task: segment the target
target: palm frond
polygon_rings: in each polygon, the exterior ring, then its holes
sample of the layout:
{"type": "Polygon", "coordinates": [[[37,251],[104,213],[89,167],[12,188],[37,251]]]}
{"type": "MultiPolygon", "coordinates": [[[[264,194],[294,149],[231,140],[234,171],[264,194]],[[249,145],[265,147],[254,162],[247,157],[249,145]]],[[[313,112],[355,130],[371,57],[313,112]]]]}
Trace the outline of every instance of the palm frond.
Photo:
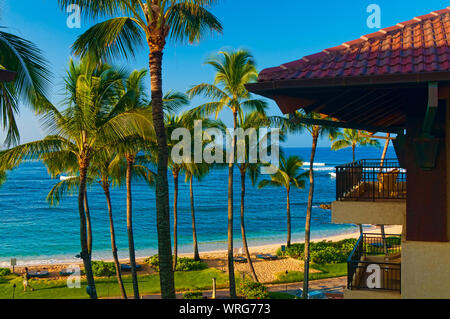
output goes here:
{"type": "Polygon", "coordinates": [[[118,57],[123,57],[127,59],[130,55],[134,57],[135,50],[139,49],[143,44],[145,37],[143,30],[138,26],[134,20],[128,17],[120,17],[118,18],[113,18],[97,24],[93,26],[84,33],[80,35],[73,45],[73,50],[76,55],[83,56],[87,55],[89,52],[96,56],[111,59],[118,57]]]}

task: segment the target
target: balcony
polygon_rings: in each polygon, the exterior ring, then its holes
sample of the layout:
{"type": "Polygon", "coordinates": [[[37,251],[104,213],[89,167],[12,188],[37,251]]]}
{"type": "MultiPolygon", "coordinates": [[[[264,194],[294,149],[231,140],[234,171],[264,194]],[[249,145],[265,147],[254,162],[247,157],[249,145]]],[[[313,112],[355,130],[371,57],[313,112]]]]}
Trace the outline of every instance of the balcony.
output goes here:
{"type": "Polygon", "coordinates": [[[400,167],[397,160],[386,159],[381,167],[380,160],[361,160],[348,164],[336,167],[336,201],[332,203],[332,222],[339,223],[370,224],[399,225],[404,225],[404,221],[406,212],[406,171],[400,167]]]}
{"type": "Polygon", "coordinates": [[[348,267],[347,289],[345,293],[346,298],[400,298],[401,286],[401,235],[387,235],[383,236],[379,234],[362,234],[358,240],[354,248],[347,261],[348,267]]]}

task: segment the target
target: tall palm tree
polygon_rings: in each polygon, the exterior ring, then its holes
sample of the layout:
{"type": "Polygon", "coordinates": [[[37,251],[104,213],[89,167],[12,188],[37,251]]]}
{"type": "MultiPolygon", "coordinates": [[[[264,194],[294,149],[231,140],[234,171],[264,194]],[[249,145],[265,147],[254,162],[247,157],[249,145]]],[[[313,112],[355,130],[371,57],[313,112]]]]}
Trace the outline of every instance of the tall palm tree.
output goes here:
{"type": "Polygon", "coordinates": [[[272,174],[269,179],[264,179],[260,181],[258,188],[261,188],[269,186],[284,187],[286,190],[287,198],[286,202],[287,222],[287,247],[291,247],[291,226],[290,203],[290,193],[291,187],[293,187],[301,189],[305,189],[305,184],[306,179],[309,174],[309,171],[302,172],[303,161],[297,156],[290,156],[287,158],[281,155],[280,160],[280,166],[276,173],[272,174]]]}
{"type": "MultiPolygon", "coordinates": [[[[280,127],[284,131],[295,133],[302,133],[305,131],[311,135],[312,139],[312,146],[310,159],[309,182],[310,183],[308,196],[306,220],[305,225],[305,230],[304,267],[303,298],[308,298],[309,273],[310,253],[310,235],[311,217],[314,189],[314,169],[313,171],[314,162],[318,141],[320,137],[327,137],[331,139],[335,138],[339,131],[337,128],[329,126],[322,126],[311,124],[296,123],[285,118],[276,117],[272,117],[274,124],[280,127]]],[[[317,113],[311,113],[305,114],[302,109],[301,111],[295,111],[296,118],[304,118],[312,120],[319,119],[325,119],[332,120],[317,113]]]]}
{"type": "MultiPolygon", "coordinates": [[[[183,163],[175,163],[171,157],[169,159],[169,167],[171,171],[173,176],[174,188],[173,211],[173,239],[174,243],[173,256],[173,266],[174,272],[177,266],[178,252],[178,204],[179,182],[179,178],[180,174],[183,169],[183,163]]],[[[167,130],[167,136],[171,137],[173,132],[179,128],[192,128],[193,124],[193,118],[190,113],[184,113],[180,115],[177,115],[173,113],[167,113],[165,116],[165,126],[167,130]]],[[[168,144],[169,151],[171,154],[173,147],[178,143],[175,143],[169,137],[168,144]]],[[[187,97],[188,96],[180,95],[180,100],[179,101],[183,104],[187,105],[189,101],[187,97]]]]}
{"type": "MultiPolygon", "coordinates": [[[[192,110],[193,112],[206,117],[214,113],[217,119],[219,113],[225,108],[231,110],[233,117],[233,128],[235,131],[238,126],[238,117],[242,118],[245,109],[263,111],[266,107],[266,103],[259,99],[252,99],[251,94],[245,89],[245,84],[256,81],[258,73],[252,56],[248,51],[242,50],[231,52],[223,51],[207,60],[206,64],[212,66],[216,72],[213,84],[203,83],[191,88],[188,92],[191,96],[202,95],[212,100],[192,110]]],[[[234,274],[233,241],[233,180],[234,158],[236,146],[236,137],[231,138],[231,151],[228,155],[228,263],[230,298],[236,298],[236,291],[234,274]]]]}
{"type": "MultiPolygon", "coordinates": [[[[386,141],[383,150],[380,163],[380,171],[381,173],[384,165],[385,159],[389,145],[390,141],[390,133],[387,133],[386,136],[386,141]]],[[[387,254],[387,245],[385,233],[385,227],[384,225],[380,225],[380,230],[383,242],[383,246],[385,254],[387,254]]]]}
{"type": "MultiPolygon", "coordinates": [[[[258,163],[250,163],[250,155],[252,151],[257,151],[259,144],[251,145],[245,139],[243,147],[245,148],[245,156],[238,165],[241,178],[241,198],[240,221],[242,242],[248,263],[250,273],[252,276],[254,281],[258,283],[258,278],[254,269],[248,247],[245,228],[245,210],[246,174],[249,174],[253,186],[255,186],[260,166],[258,163]]],[[[264,112],[255,111],[250,113],[245,114],[243,118],[239,118],[239,127],[244,130],[253,129],[257,130],[262,127],[268,127],[271,123],[264,112]]],[[[260,135],[259,140],[262,138],[260,135]]]]}
{"type": "Polygon", "coordinates": [[[211,167],[211,166],[206,163],[202,162],[202,163],[183,163],[183,169],[185,173],[185,181],[189,182],[190,198],[190,205],[192,226],[193,242],[194,260],[200,261],[200,258],[198,245],[196,225],[195,211],[194,198],[194,194],[193,179],[201,180],[203,178],[207,175],[211,167]]]}
{"type": "Polygon", "coordinates": [[[113,17],[93,26],[78,38],[73,47],[76,54],[84,55],[89,51],[94,52],[98,56],[109,58],[115,56],[121,56],[126,58],[131,55],[146,41],[149,49],[149,64],[153,105],[153,120],[156,133],[158,149],[158,166],[156,182],[156,195],[158,246],[160,265],[160,273],[161,293],[163,298],[175,298],[170,231],[170,220],[167,173],[168,165],[168,155],[166,131],[164,125],[162,82],[162,65],[163,53],[168,39],[183,42],[197,42],[210,33],[216,32],[221,33],[223,28],[217,18],[205,8],[213,4],[217,0],[173,0],[169,1],[153,0],[144,1],[140,0],[58,0],[60,6],[64,9],[71,4],[79,5],[80,9],[86,16],[94,18],[113,17]]]}
{"type": "MultiPolygon", "coordinates": [[[[331,149],[336,151],[344,148],[351,147],[352,149],[352,154],[353,162],[357,161],[356,160],[356,146],[374,146],[379,147],[379,143],[378,140],[368,137],[369,132],[354,129],[344,128],[343,132],[339,132],[332,140],[333,142],[331,146],[331,149]]],[[[363,226],[360,223],[359,225],[361,235],[363,232],[363,226]]]]}
{"type": "Polygon", "coordinates": [[[0,110],[3,128],[7,128],[7,135],[5,140],[6,146],[16,145],[20,141],[18,128],[15,120],[15,116],[19,110],[19,102],[24,102],[29,105],[35,110],[39,110],[39,104],[35,102],[38,96],[44,96],[46,92],[46,88],[49,84],[50,74],[47,62],[43,56],[42,51],[38,49],[36,45],[29,41],[5,31],[5,27],[0,26],[0,70],[8,70],[16,72],[16,76],[14,81],[8,83],[0,82],[0,110]]]}
{"type": "MultiPolygon", "coordinates": [[[[127,231],[129,251],[130,263],[132,277],[134,297],[136,299],[140,299],[139,292],[138,281],[136,265],[132,216],[132,174],[137,155],[142,149],[146,147],[146,142],[139,134],[125,138],[120,144],[116,145],[116,149],[126,162],[126,172],[125,176],[126,192],[127,193],[126,200],[127,231]]],[[[144,91],[144,86],[143,81],[146,75],[146,70],[134,70],[122,84],[119,90],[119,97],[128,96],[127,103],[123,103],[117,112],[144,109],[148,108],[148,99],[144,91]]],[[[151,139],[147,142],[151,143],[151,139]]]]}
{"type": "Polygon", "coordinates": [[[66,99],[66,108],[61,112],[47,100],[40,96],[39,101],[41,109],[47,111],[42,120],[44,124],[52,134],[42,140],[20,145],[0,153],[0,168],[7,169],[12,169],[26,159],[44,159],[49,154],[62,151],[71,152],[77,159],[79,176],[78,199],[78,206],[80,222],[80,237],[81,251],[80,256],[83,262],[88,283],[87,291],[91,298],[97,298],[91,263],[91,256],[88,252],[88,247],[86,231],[86,217],[84,207],[84,201],[88,176],[87,175],[92,158],[99,149],[98,141],[108,141],[108,144],[102,143],[101,148],[115,145],[127,136],[139,132],[145,135],[146,129],[149,125],[148,115],[141,112],[123,112],[118,114],[114,111],[129,98],[126,97],[116,100],[115,85],[123,79],[123,75],[113,70],[109,66],[100,64],[88,58],[83,60],[78,64],[71,60],[69,64],[69,70],[65,79],[66,99]]]}
{"type": "Polygon", "coordinates": [[[353,163],[356,159],[356,146],[371,146],[380,147],[378,140],[368,137],[369,132],[353,129],[344,128],[343,132],[339,132],[332,140],[331,150],[339,150],[344,148],[351,147],[352,149],[353,163]]]}

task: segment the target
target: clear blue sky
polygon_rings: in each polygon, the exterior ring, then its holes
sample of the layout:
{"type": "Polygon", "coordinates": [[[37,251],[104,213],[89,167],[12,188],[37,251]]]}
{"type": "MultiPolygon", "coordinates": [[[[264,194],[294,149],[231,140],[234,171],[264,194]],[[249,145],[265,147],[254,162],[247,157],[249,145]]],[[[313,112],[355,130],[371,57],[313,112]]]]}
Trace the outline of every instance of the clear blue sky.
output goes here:
{"type": "MultiPolygon", "coordinates": [[[[250,50],[255,58],[259,69],[276,66],[357,38],[365,34],[377,31],[368,27],[366,21],[370,14],[365,11],[370,4],[378,4],[381,8],[381,27],[388,27],[420,15],[444,8],[448,5],[448,1],[436,0],[349,0],[344,1],[328,0],[315,1],[297,0],[270,1],[266,0],[224,0],[211,10],[222,22],[224,29],[224,35],[213,37],[193,46],[186,46],[169,43],[164,55],[164,89],[184,91],[195,84],[212,81],[214,75],[210,67],[203,65],[205,58],[223,48],[245,48],[250,50]]],[[[0,25],[8,27],[9,31],[32,41],[44,51],[54,75],[50,98],[55,103],[61,99],[61,78],[64,74],[67,63],[71,55],[70,46],[81,33],[92,25],[92,21],[82,21],[82,29],[69,29],[66,24],[68,14],[59,10],[56,0],[0,0],[0,25]]],[[[37,120],[33,113],[23,107],[19,120],[22,142],[28,142],[42,137],[43,133],[37,120]]],[[[126,65],[131,69],[147,68],[148,64],[147,54],[148,50],[145,46],[135,59],[127,61],[119,61],[117,65],[126,65]]],[[[310,146],[310,137],[306,135],[297,135],[289,138],[285,146],[292,147],[310,146]]],[[[270,114],[282,115],[276,105],[270,101],[270,114]]],[[[229,114],[223,114],[223,118],[227,124],[231,124],[229,114]]],[[[329,141],[321,141],[320,146],[329,146],[329,141]]],[[[201,101],[193,100],[193,107],[201,101]]],[[[4,135],[0,134],[2,141],[4,135]]]]}

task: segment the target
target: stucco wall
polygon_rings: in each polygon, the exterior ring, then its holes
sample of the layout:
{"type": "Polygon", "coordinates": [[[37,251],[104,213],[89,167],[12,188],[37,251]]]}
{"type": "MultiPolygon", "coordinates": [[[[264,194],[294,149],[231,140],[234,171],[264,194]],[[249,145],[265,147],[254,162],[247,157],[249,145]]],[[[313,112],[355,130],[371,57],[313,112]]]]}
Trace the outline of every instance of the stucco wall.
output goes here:
{"type": "Polygon", "coordinates": [[[370,224],[377,225],[404,225],[406,212],[406,201],[379,201],[375,202],[355,201],[336,201],[332,203],[332,222],[335,223],[370,224]]]}
{"type": "Polygon", "coordinates": [[[404,241],[402,244],[402,272],[401,276],[402,286],[402,298],[441,298],[450,299],[450,242],[432,242],[404,241]]]}

